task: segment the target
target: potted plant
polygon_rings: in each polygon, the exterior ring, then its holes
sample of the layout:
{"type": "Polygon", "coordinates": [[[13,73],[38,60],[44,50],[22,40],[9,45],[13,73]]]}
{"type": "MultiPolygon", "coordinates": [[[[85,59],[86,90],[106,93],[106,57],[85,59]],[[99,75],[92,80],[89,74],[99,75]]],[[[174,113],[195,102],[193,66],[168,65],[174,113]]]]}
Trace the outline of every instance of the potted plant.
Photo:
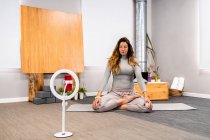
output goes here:
{"type": "Polygon", "coordinates": [[[150,60],[151,58],[150,62],[151,61],[148,68],[147,67],[149,75],[152,80],[153,78],[155,82],[158,82],[159,80],[159,76],[158,72],[159,66],[157,64],[157,60],[154,48],[150,39],[148,35],[147,33],[147,56],[148,54],[147,58],[148,56],[150,60]]]}
{"type": "Polygon", "coordinates": [[[84,87],[80,87],[78,91],[79,97],[81,99],[83,99],[85,94],[87,91],[84,87]]]}
{"type": "MultiPolygon", "coordinates": [[[[64,88],[62,87],[60,87],[57,92],[62,95],[64,91],[64,88]]],[[[70,96],[68,95],[72,94],[72,91],[65,91],[66,95],[70,96]]]]}
{"type": "MultiPolygon", "coordinates": [[[[74,97],[74,100],[77,100],[78,98],[79,95],[79,99],[83,99],[85,94],[87,91],[84,87],[79,87],[78,94],[77,93],[74,97]]],[[[64,89],[65,88],[61,87],[57,90],[58,93],[62,95],[64,91],[64,89]]],[[[75,90],[73,88],[72,91],[68,91],[64,92],[67,93],[65,94],[69,96],[69,95],[73,93],[71,92],[75,90]]]]}
{"type": "Polygon", "coordinates": [[[64,88],[62,87],[58,87],[60,88],[56,91],[60,94],[63,94],[64,90],[64,88]]]}

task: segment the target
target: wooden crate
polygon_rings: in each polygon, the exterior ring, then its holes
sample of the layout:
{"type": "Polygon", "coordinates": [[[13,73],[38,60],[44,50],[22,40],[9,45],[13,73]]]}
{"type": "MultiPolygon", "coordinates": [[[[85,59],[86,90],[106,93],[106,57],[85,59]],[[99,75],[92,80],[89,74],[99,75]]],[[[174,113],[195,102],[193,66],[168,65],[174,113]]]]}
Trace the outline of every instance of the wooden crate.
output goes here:
{"type": "MultiPolygon", "coordinates": [[[[147,93],[151,101],[152,100],[168,100],[169,96],[169,90],[168,83],[166,82],[148,82],[146,85],[147,93]]],[[[142,94],[141,88],[139,87],[138,83],[135,83],[134,86],[135,90],[139,93],[142,94]]]]}

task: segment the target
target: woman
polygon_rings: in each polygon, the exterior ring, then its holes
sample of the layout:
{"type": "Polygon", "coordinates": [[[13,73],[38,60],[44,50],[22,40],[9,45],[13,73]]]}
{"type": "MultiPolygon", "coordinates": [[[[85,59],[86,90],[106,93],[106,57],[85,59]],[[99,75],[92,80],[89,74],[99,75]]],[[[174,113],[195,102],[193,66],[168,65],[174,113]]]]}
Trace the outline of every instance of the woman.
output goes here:
{"type": "Polygon", "coordinates": [[[100,87],[94,101],[93,100],[92,106],[95,111],[100,112],[108,111],[114,109],[119,109],[132,111],[139,112],[150,112],[152,109],[152,104],[147,95],[146,90],[145,84],[141,74],[141,70],[134,56],[134,52],[129,40],[125,37],[123,37],[118,41],[110,59],[109,59],[105,74],[100,87]],[[104,89],[108,82],[111,72],[113,76],[113,81],[111,91],[109,91],[106,95],[102,96],[102,93],[104,89]],[[139,86],[140,86],[144,96],[140,96],[139,94],[135,92],[134,87],[133,81],[134,79],[134,75],[135,73],[139,86]]]}

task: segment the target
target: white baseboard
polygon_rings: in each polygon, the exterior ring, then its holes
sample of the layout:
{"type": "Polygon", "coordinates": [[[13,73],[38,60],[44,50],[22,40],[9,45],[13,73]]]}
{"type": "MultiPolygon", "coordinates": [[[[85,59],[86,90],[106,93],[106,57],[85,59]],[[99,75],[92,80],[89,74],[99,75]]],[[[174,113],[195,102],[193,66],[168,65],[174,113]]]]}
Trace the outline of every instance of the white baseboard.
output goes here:
{"type": "MultiPolygon", "coordinates": [[[[86,96],[96,96],[97,94],[97,92],[88,92],[84,94],[86,94],[86,96]]],[[[105,91],[101,94],[103,95],[107,94],[107,91],[105,91]]]]}
{"type": "Polygon", "coordinates": [[[86,92],[85,95],[88,96],[96,96],[97,94],[97,92],[86,92]]]}
{"type": "Polygon", "coordinates": [[[183,96],[187,96],[201,98],[210,99],[210,95],[208,94],[192,93],[190,92],[183,92],[183,96]]]}
{"type": "Polygon", "coordinates": [[[27,101],[30,99],[27,97],[21,97],[19,98],[10,98],[0,99],[0,103],[7,103],[20,102],[27,101]]]}
{"type": "Polygon", "coordinates": [[[21,73],[21,69],[19,68],[0,68],[0,73],[21,73]]]}

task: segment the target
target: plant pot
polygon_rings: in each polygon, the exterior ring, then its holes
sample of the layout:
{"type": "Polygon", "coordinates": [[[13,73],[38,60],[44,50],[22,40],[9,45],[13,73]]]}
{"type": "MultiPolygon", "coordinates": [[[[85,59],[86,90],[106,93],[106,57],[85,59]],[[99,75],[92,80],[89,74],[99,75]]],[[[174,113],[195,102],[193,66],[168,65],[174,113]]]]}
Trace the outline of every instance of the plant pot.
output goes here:
{"type": "Polygon", "coordinates": [[[82,99],[84,98],[84,93],[79,93],[79,98],[82,99]]]}

